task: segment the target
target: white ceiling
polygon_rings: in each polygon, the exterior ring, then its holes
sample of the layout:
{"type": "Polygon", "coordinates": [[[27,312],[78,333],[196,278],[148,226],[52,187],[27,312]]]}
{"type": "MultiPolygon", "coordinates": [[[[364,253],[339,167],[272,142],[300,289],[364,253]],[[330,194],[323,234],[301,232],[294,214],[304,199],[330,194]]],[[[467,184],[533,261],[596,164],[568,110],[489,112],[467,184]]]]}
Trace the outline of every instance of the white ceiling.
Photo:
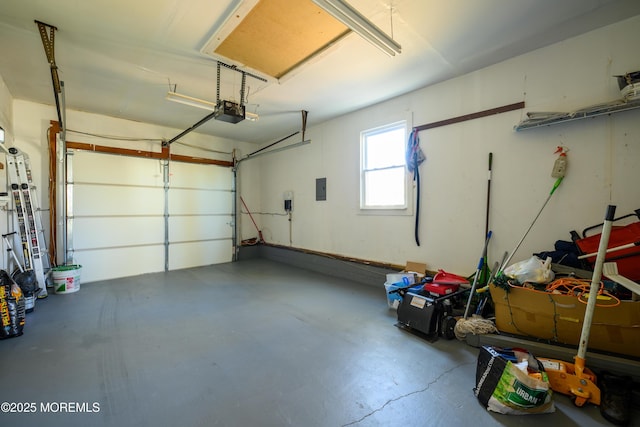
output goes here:
{"type": "MultiPolygon", "coordinates": [[[[273,141],[301,129],[301,110],[309,111],[307,124],[311,125],[407,92],[461,75],[537,48],[640,14],[639,0],[351,0],[352,5],[402,45],[402,54],[390,58],[355,34],[351,34],[315,59],[280,81],[267,84],[248,78],[249,96],[247,110],[260,114],[260,121],[234,124],[211,120],[199,127],[197,132],[243,141],[261,143],[273,141]]],[[[180,93],[212,101],[216,100],[216,62],[200,51],[236,0],[3,0],[0,9],[0,73],[14,98],[54,105],[54,98],[49,68],[35,19],[55,26],[55,56],[60,78],[64,83],[66,108],[173,127],[180,130],[188,128],[207,115],[208,111],[165,101],[170,82],[180,93]]],[[[240,74],[230,71],[223,76],[222,99],[239,98],[240,74]]]]}

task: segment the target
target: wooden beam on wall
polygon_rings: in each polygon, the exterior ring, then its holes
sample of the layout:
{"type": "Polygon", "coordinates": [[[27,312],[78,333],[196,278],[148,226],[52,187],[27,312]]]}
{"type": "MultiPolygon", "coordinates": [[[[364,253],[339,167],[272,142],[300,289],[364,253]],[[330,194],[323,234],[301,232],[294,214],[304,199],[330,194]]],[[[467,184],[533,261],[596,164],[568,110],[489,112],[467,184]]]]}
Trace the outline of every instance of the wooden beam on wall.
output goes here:
{"type": "Polygon", "coordinates": [[[73,149],[103,153],[121,155],[135,157],[139,157],[157,159],[163,159],[167,156],[161,152],[154,152],[139,150],[128,149],[85,143],[67,141],[66,145],[68,149],[73,149]]]}
{"type": "Polygon", "coordinates": [[[455,117],[435,122],[414,127],[414,131],[421,131],[434,128],[453,124],[475,119],[506,112],[524,108],[525,106],[524,101],[516,103],[502,106],[469,114],[455,117]]]}
{"type": "Polygon", "coordinates": [[[233,167],[234,165],[233,161],[226,161],[204,158],[181,155],[169,154],[169,160],[183,162],[187,163],[206,164],[222,166],[227,167],[233,167]]]}
{"type": "Polygon", "coordinates": [[[57,148],[56,135],[61,131],[58,121],[50,121],[50,126],[48,130],[49,173],[48,187],[49,195],[49,246],[48,246],[51,264],[53,266],[57,265],[57,224],[56,220],[57,216],[57,194],[56,189],[57,161],[56,157],[57,148]]]}
{"type": "Polygon", "coordinates": [[[155,159],[176,161],[188,163],[217,165],[227,167],[233,167],[233,162],[206,158],[182,155],[170,154],[170,146],[162,147],[162,152],[156,152],[140,150],[129,149],[107,146],[86,143],[72,142],[68,141],[66,144],[68,149],[73,149],[111,154],[155,159]]]}

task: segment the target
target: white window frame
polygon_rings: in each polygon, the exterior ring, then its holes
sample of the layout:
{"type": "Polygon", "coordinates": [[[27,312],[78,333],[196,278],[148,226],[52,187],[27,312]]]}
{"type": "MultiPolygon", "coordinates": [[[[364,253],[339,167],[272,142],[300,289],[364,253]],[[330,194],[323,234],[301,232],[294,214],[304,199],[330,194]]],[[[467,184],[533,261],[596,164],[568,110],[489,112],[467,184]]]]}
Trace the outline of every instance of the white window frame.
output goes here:
{"type": "Polygon", "coordinates": [[[405,133],[405,141],[403,141],[403,146],[406,150],[406,140],[409,134],[409,123],[406,119],[395,122],[361,131],[360,136],[360,209],[362,213],[401,214],[409,214],[411,195],[409,181],[409,175],[407,170],[405,160],[402,164],[389,166],[389,168],[402,168],[404,176],[404,203],[400,205],[366,205],[366,181],[365,177],[366,173],[377,169],[365,169],[366,146],[367,138],[374,135],[403,128],[405,133]]]}

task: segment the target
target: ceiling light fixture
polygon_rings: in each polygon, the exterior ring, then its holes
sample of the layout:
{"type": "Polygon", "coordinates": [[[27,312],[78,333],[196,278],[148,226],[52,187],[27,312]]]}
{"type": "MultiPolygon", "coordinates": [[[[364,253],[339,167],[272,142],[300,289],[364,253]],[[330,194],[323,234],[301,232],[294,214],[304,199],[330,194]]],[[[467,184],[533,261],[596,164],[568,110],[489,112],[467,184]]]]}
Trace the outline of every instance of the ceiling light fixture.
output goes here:
{"type": "Polygon", "coordinates": [[[259,120],[259,115],[255,113],[249,112],[245,112],[245,119],[250,121],[254,121],[254,122],[259,120]]]}
{"type": "MultiPolygon", "coordinates": [[[[171,91],[169,91],[166,96],[166,99],[170,101],[194,107],[211,111],[216,111],[216,104],[205,100],[181,94],[171,91]]],[[[245,119],[254,122],[259,120],[259,114],[250,112],[245,112],[245,119]]]]}
{"type": "MultiPolygon", "coordinates": [[[[177,102],[177,103],[187,105],[191,107],[202,108],[203,110],[216,111],[216,104],[213,102],[206,101],[203,99],[197,98],[179,93],[168,91],[166,98],[168,101],[177,102]]],[[[257,113],[253,113],[247,110],[244,114],[244,118],[252,122],[256,122],[261,118],[257,113]]]]}
{"type": "Polygon", "coordinates": [[[166,99],[173,102],[179,103],[190,106],[212,111],[216,111],[216,105],[215,103],[181,94],[175,92],[169,91],[166,96],[166,99]]]}
{"type": "Polygon", "coordinates": [[[396,42],[379,28],[361,14],[344,0],[311,0],[317,5],[359,35],[384,52],[391,56],[401,53],[401,45],[396,42]]]}

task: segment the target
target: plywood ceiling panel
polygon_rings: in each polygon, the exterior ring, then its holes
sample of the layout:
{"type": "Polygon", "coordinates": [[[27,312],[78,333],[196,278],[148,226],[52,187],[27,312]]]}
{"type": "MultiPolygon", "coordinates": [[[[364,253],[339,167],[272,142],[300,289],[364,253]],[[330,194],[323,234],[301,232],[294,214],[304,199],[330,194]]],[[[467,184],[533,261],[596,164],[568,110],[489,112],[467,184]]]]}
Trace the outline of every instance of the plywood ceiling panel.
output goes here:
{"type": "Polygon", "coordinates": [[[278,79],[348,33],[348,28],[310,1],[292,0],[260,0],[244,19],[216,49],[215,53],[278,79]]]}

